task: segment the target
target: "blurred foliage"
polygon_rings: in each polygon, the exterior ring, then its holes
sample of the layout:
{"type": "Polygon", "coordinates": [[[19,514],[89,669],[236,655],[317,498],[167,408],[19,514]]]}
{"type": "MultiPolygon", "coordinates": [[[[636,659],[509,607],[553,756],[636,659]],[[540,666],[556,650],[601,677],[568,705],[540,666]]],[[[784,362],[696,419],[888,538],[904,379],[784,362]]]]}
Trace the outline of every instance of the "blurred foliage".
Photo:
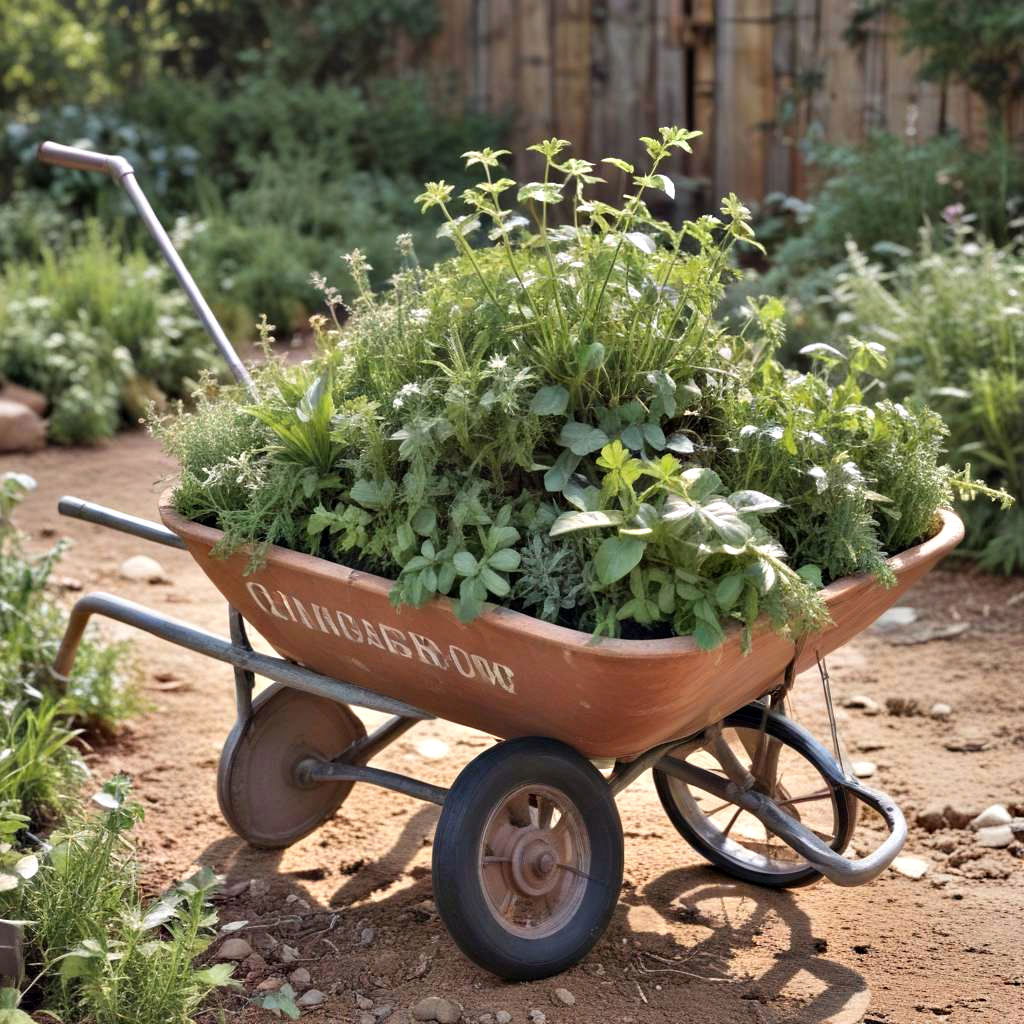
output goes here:
{"type": "MultiPolygon", "coordinates": [[[[395,270],[393,239],[412,218],[412,182],[439,175],[460,180],[460,167],[452,154],[497,138],[497,125],[480,116],[465,115],[440,83],[416,77],[387,77],[400,37],[415,52],[439,25],[436,3],[419,0],[297,0],[285,5],[264,0],[145,0],[129,5],[102,0],[88,4],[45,1],[25,9],[0,2],[0,106],[8,116],[0,144],[0,200],[20,196],[0,217],[0,261],[28,259],[46,247],[58,252],[73,231],[59,229],[74,219],[94,216],[141,241],[143,233],[124,196],[102,176],[43,166],[34,159],[38,143],[47,137],[127,156],[164,223],[189,215],[196,277],[236,338],[249,339],[257,316],[264,312],[285,331],[300,325],[319,301],[307,282],[312,269],[338,276],[336,256],[357,244],[371,253],[378,283],[395,270]]],[[[437,244],[421,232],[421,249],[427,259],[437,244]]]]}
{"type": "Polygon", "coordinates": [[[847,35],[848,41],[855,45],[863,40],[867,26],[882,14],[896,14],[906,50],[919,52],[923,58],[919,73],[922,78],[938,82],[959,81],[983,98],[993,123],[1000,124],[1009,104],[1024,94],[1024,6],[1018,0],[914,0],[861,0],[853,14],[847,35]]]}

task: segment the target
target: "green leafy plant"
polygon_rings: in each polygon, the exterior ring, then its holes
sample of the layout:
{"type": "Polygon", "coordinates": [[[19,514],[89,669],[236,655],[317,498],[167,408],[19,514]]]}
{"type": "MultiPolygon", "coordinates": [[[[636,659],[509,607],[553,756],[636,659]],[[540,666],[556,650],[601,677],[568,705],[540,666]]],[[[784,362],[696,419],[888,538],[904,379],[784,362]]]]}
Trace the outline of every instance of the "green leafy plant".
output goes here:
{"type": "Polygon", "coordinates": [[[931,534],[937,510],[948,501],[951,472],[938,464],[944,428],[924,410],[869,406],[885,356],[876,343],[808,351],[818,369],[804,376],[782,368],[772,354],[782,342],[785,307],[777,300],[751,301],[734,334],[714,319],[740,247],[756,247],[748,211],[734,195],[723,200],[720,214],[672,226],[651,214],[645,198],[674,188],[665,171],[676,154],[688,151],[696,133],[665,127],[643,141],[649,160],[642,170],[612,156],[602,162],[629,176],[633,187],[618,206],[593,196],[599,166],[566,154],[567,141],[551,138],[531,148],[545,161],[539,179],[517,185],[501,168],[505,151],[484,148],[463,154],[479,180],[459,194],[449,181],[428,182],[417,201],[438,214],[456,256],[427,270],[418,263],[410,238],[398,239],[402,268],[384,293],[373,292],[367,256],[358,250],[346,257],[355,292],[348,302],[318,277],[328,314],[312,318],[317,355],[302,367],[272,360],[256,371],[257,401],[233,387],[202,397],[198,411],[154,424],[183,470],[173,502],[182,514],[222,528],[221,553],[249,545],[257,568],[268,543],[278,543],[391,577],[399,605],[450,595],[464,620],[479,614],[489,599],[606,636],[693,635],[704,649],[717,646],[733,623],[749,638],[760,614],[794,635],[820,627],[828,618],[816,590],[837,577],[867,569],[888,580],[885,555],[931,534]],[[240,443],[230,428],[248,417],[265,431],[240,443]]]}
{"type": "MultiPolygon", "coordinates": [[[[931,403],[949,426],[950,461],[992,489],[1005,489],[1017,504],[1009,514],[1000,514],[988,501],[965,505],[969,545],[984,568],[1009,572],[1024,568],[1024,379],[1020,365],[1024,356],[1024,307],[1019,300],[1024,281],[1024,260],[1017,246],[1000,248],[975,236],[968,224],[954,226],[950,245],[936,248],[925,242],[915,257],[889,272],[852,245],[833,297],[843,316],[842,331],[852,331],[873,343],[887,345],[892,357],[884,375],[886,393],[894,398],[931,403]]],[[[911,479],[893,474],[886,490],[908,485],[911,479]]]]}

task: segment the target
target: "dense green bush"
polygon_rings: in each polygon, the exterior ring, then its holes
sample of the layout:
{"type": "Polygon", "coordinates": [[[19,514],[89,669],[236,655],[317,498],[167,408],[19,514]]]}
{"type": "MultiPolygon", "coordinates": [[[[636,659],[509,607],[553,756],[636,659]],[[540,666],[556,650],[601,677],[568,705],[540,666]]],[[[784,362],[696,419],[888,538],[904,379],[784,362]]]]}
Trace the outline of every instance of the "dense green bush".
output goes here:
{"type": "Polygon", "coordinates": [[[929,402],[944,418],[950,429],[950,460],[956,465],[968,464],[991,486],[1006,489],[1018,502],[1010,514],[998,514],[989,503],[967,505],[968,544],[985,568],[1007,572],[1024,569],[1024,260],[1019,245],[1000,248],[959,227],[950,245],[935,249],[926,241],[915,257],[901,262],[890,272],[854,247],[833,296],[840,313],[839,331],[886,345],[892,355],[887,391],[895,398],[915,397],[929,402]]]}
{"type": "Polygon", "coordinates": [[[973,151],[957,136],[943,136],[912,144],[894,135],[878,134],[860,146],[817,146],[811,151],[824,181],[808,203],[775,213],[771,223],[782,239],[770,252],[771,268],[762,285],[769,293],[786,293],[797,304],[792,311],[797,325],[827,296],[844,256],[848,238],[883,262],[894,264],[916,245],[923,227],[938,238],[944,229],[944,212],[950,209],[970,218],[978,230],[1002,243],[1021,227],[1016,217],[1024,202],[1024,163],[1013,147],[997,142],[985,151],[973,151]],[[787,235],[779,221],[789,219],[790,229],[787,235]]]}
{"type": "Polygon", "coordinates": [[[124,421],[138,420],[152,401],[184,394],[203,369],[214,366],[213,346],[200,328],[184,294],[170,286],[170,272],[135,251],[124,251],[93,222],[59,256],[45,249],[40,263],[12,263],[0,279],[0,377],[41,390],[50,399],[49,437],[58,443],[93,442],[112,435],[124,421]]]}
{"type": "Polygon", "coordinates": [[[266,543],[278,543],[397,578],[393,600],[417,605],[437,594],[457,595],[459,614],[470,619],[489,597],[567,625],[626,637],[693,634],[706,649],[721,643],[726,622],[750,624],[765,610],[779,628],[810,629],[824,621],[816,586],[862,569],[889,578],[883,555],[928,536],[949,493],[952,474],[936,463],[945,430],[939,418],[917,404],[866,406],[865,389],[886,360],[877,347],[852,343],[846,356],[821,348],[812,375],[787,374],[773,358],[784,307],[776,300],[755,304],[741,334],[731,335],[713,319],[736,246],[753,243],[748,212],[733,195],[724,200],[721,218],[707,216],[675,228],[650,216],[643,197],[672,184],[661,172],[675,149],[687,149],[692,133],[663,128],[660,139],[645,139],[652,165],[642,173],[611,157],[607,161],[632,175],[636,190],[619,209],[588,197],[594,165],[561,156],[566,143],[552,139],[536,147],[548,159],[544,179],[515,188],[490,149],[466,154],[485,179],[462,194],[465,213],[455,213],[452,185],[430,182],[419,202],[440,209],[459,255],[425,271],[416,266],[409,238],[400,245],[407,267],[382,296],[372,293],[362,252],[348,257],[359,291],[344,329],[339,328],[340,297],[322,282],[331,315],[317,320],[318,356],[306,366],[269,365],[258,373],[256,404],[234,387],[159,429],[183,470],[174,501],[180,513],[224,529],[223,551],[252,543],[256,565],[266,543]],[[468,240],[486,229],[494,245],[475,247],[468,240]],[[510,193],[534,220],[535,231],[510,203],[510,193]],[[559,203],[568,223],[553,227],[559,203]]]}

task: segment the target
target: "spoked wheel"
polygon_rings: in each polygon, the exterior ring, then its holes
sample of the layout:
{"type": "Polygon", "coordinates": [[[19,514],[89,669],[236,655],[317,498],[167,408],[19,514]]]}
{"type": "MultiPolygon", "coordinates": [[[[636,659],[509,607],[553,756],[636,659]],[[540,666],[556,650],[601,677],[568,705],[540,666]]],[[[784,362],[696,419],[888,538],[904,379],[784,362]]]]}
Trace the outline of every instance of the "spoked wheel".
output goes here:
{"type": "Polygon", "coordinates": [[[433,857],[434,896],[440,914],[452,937],[468,957],[500,977],[512,980],[532,980],[556,974],[582,959],[604,931],[616,905],[623,875],[623,837],[618,812],[606,782],[590,763],[566,745],[549,739],[525,738],[499,744],[476,758],[463,770],[448,793],[435,835],[433,857]]]}
{"type": "Polygon", "coordinates": [[[301,783],[295,770],[301,761],[313,757],[331,761],[366,734],[363,724],[346,705],[276,684],[260,694],[254,699],[251,718],[243,729],[236,724],[223,747],[218,769],[218,799],[223,816],[233,831],[253,846],[271,849],[288,847],[317,828],[335,813],[352,788],[352,782],[301,783]]]}
{"type": "MultiPolygon", "coordinates": [[[[824,773],[818,753],[807,744],[803,733],[781,716],[768,716],[764,732],[775,743],[768,744],[762,738],[763,707],[754,703],[727,717],[723,724],[723,736],[740,762],[758,778],[758,789],[772,797],[780,808],[816,833],[837,852],[844,851],[852,836],[856,819],[856,801],[824,773]],[[766,748],[777,754],[776,770],[771,773],[766,748]]],[[[747,811],[655,768],[653,774],[659,797],[676,830],[698,852],[722,871],[746,882],[775,888],[798,887],[819,880],[822,874],[747,811]]],[[[701,748],[679,759],[725,778],[726,773],[711,750],[701,748]]]]}

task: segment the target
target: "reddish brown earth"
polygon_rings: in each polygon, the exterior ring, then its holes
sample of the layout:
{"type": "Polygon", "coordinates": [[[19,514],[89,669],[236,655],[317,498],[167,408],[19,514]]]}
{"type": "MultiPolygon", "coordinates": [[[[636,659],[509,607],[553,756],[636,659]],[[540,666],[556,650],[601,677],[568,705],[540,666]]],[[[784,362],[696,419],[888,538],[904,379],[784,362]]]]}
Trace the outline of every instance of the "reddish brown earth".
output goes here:
{"type": "MultiPolygon", "coordinates": [[[[230,668],[141,636],[136,646],[143,688],[153,708],[90,760],[97,778],[128,771],[148,814],[138,836],[145,885],[154,892],[203,863],[226,875],[234,895],[222,903],[223,918],[264,925],[239,932],[259,948],[272,935],[278,950],[242,969],[248,995],[264,977],[305,966],[327,1002],[304,1016],[309,1021],[410,1020],[409,1008],[425,995],[441,995],[462,1003],[466,1022],[503,1009],[523,1023],[536,1008],[551,1022],[708,1022],[712,1024],[969,1022],[1024,1020],[1024,879],[1022,843],[992,852],[978,848],[970,831],[943,823],[929,833],[915,816],[946,803],[967,814],[999,801],[1024,814],[1024,599],[1024,579],[1000,580],[949,568],[937,571],[907,597],[929,624],[968,623],[959,637],[899,647],[873,633],[861,637],[830,660],[834,693],[902,701],[910,716],[842,711],[840,726],[851,753],[879,764],[871,783],[896,796],[913,824],[906,852],[929,860],[930,872],[917,882],[891,871],[865,888],[844,890],[825,882],[789,893],[767,892],[717,875],[676,835],[646,776],[618,800],[626,836],[626,877],[617,913],[606,935],[583,963],[556,980],[520,985],[502,984],[461,957],[433,909],[429,861],[436,807],[359,785],[332,821],[283,854],[251,851],[226,828],[217,809],[214,783],[218,752],[233,719],[230,668]],[[934,721],[926,713],[937,699],[954,706],[949,722],[934,721]],[[575,1006],[555,1006],[551,992],[560,985],[575,994],[575,1006]],[[299,960],[284,969],[278,961],[284,944],[296,948],[299,960]]],[[[98,449],[47,450],[33,456],[0,458],[0,470],[28,470],[40,484],[20,513],[20,523],[43,547],[55,531],[75,542],[59,572],[227,634],[225,604],[185,554],[56,516],[56,498],[67,492],[154,519],[158,494],[172,467],[149,438],[134,433],[98,449]],[[157,557],[172,581],[165,585],[130,584],[117,576],[122,560],[140,552],[157,557]]],[[[445,785],[491,740],[461,727],[430,722],[403,737],[374,763],[445,785]],[[426,737],[444,742],[441,757],[426,757],[417,749],[426,737]]],[[[820,683],[809,673],[798,682],[795,711],[823,737],[820,683]]],[[[272,1019],[239,994],[222,999],[226,1019],[245,1023],[272,1019]]],[[[878,833],[866,823],[853,843],[866,850],[878,833]]],[[[107,623],[110,636],[127,632],[107,623]]]]}

